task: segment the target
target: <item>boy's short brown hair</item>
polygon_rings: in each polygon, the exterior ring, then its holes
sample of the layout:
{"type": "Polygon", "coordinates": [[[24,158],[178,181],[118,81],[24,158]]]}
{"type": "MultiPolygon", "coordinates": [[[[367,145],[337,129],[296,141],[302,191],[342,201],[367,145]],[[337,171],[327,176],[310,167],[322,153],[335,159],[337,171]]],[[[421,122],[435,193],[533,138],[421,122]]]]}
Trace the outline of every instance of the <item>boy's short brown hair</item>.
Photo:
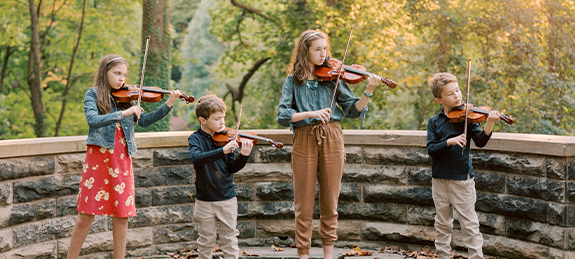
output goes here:
{"type": "Polygon", "coordinates": [[[430,89],[432,93],[435,98],[442,98],[441,94],[443,90],[443,87],[448,84],[453,82],[457,82],[457,78],[452,74],[444,72],[436,74],[431,78],[429,79],[428,84],[430,89]]]}
{"type": "Polygon", "coordinates": [[[208,119],[212,114],[217,112],[221,112],[225,113],[227,108],[223,100],[214,94],[210,95],[203,96],[198,99],[196,104],[195,111],[197,118],[204,117],[202,118],[208,119]]]}

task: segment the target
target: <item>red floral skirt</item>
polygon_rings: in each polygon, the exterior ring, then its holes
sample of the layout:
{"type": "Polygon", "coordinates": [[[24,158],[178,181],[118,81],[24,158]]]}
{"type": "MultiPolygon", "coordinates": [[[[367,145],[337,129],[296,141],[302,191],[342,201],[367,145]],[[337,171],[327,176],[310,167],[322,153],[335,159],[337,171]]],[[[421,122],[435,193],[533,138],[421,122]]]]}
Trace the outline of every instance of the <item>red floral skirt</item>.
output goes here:
{"type": "Polygon", "coordinates": [[[135,190],[132,163],[132,161],[128,154],[128,149],[126,141],[121,125],[117,122],[116,127],[114,150],[94,145],[87,145],[86,159],[82,171],[82,177],[78,195],[77,210],[81,213],[93,215],[109,215],[117,217],[129,217],[136,216],[135,200],[135,190]]]}

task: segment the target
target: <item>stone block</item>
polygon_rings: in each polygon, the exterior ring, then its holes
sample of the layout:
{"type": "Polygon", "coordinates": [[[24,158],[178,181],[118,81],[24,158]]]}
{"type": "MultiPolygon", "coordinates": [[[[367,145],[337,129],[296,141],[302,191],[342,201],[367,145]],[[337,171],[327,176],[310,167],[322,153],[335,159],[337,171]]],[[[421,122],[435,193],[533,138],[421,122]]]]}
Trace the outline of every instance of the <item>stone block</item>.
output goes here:
{"type": "Polygon", "coordinates": [[[478,212],[477,214],[480,225],[480,232],[483,233],[501,235],[505,235],[505,223],[506,221],[504,216],[499,215],[495,214],[485,213],[478,212]]]}
{"type": "Polygon", "coordinates": [[[477,191],[483,191],[495,193],[504,193],[506,186],[506,178],[504,173],[500,173],[489,171],[474,170],[474,176],[475,186],[477,191]]]}
{"type": "Polygon", "coordinates": [[[81,175],[75,174],[77,175],[54,175],[53,177],[49,177],[26,180],[14,183],[14,202],[18,203],[58,196],[63,196],[73,194],[77,194],[79,189],[79,183],[81,179],[81,175]]]}
{"type": "Polygon", "coordinates": [[[374,183],[391,184],[395,185],[399,184],[403,185],[407,183],[406,167],[402,166],[388,166],[376,165],[354,164],[346,164],[344,167],[344,172],[342,178],[342,182],[370,183],[374,183]]]}
{"type": "Polygon", "coordinates": [[[65,196],[56,198],[56,217],[60,217],[68,215],[77,215],[78,213],[77,209],[76,209],[78,197],[77,195],[68,195],[70,196],[65,196]]]}
{"type": "Polygon", "coordinates": [[[148,247],[152,245],[153,245],[153,230],[150,226],[145,228],[136,228],[128,229],[127,241],[126,248],[130,249],[131,248],[137,248],[148,247]]]}
{"type": "Polygon", "coordinates": [[[436,234],[434,228],[430,226],[413,226],[393,223],[373,222],[365,222],[362,227],[362,240],[397,242],[408,243],[420,243],[433,244],[436,234]]]}
{"type": "Polygon", "coordinates": [[[373,184],[364,184],[363,189],[363,194],[364,202],[391,202],[405,204],[410,204],[424,206],[434,206],[431,189],[430,187],[406,186],[375,185],[373,184]]]}
{"type": "Polygon", "coordinates": [[[175,166],[173,167],[160,167],[144,168],[134,169],[134,174],[135,186],[138,187],[165,186],[166,185],[177,185],[194,184],[194,174],[193,166],[175,166]]]}
{"type": "Polygon", "coordinates": [[[41,156],[37,157],[30,157],[14,159],[0,159],[0,172],[2,172],[0,175],[0,181],[27,177],[32,176],[38,176],[52,174],[55,172],[55,161],[54,157],[50,156],[41,156]]]}
{"type": "Polygon", "coordinates": [[[255,222],[253,221],[238,221],[237,223],[237,227],[235,227],[239,230],[240,234],[238,238],[251,238],[255,237],[256,233],[256,229],[255,222]]]}
{"type": "Polygon", "coordinates": [[[246,220],[249,219],[287,219],[295,217],[295,208],[293,202],[281,201],[274,202],[238,202],[238,219],[246,220]]]}
{"type": "Polygon", "coordinates": [[[176,204],[189,203],[193,203],[195,200],[193,195],[195,194],[195,190],[196,189],[192,190],[191,186],[171,186],[167,187],[158,187],[152,188],[152,206],[158,206],[176,204]]]}
{"type": "Polygon", "coordinates": [[[408,177],[407,184],[412,185],[427,186],[431,186],[432,180],[432,174],[431,167],[406,167],[405,169],[408,177]]]}
{"type": "Polygon", "coordinates": [[[10,223],[11,212],[13,205],[9,205],[7,206],[2,206],[0,210],[0,228],[3,228],[8,226],[10,225],[9,221],[10,223]]]}
{"type": "MultiPolygon", "coordinates": [[[[566,235],[565,233],[566,244],[565,249],[571,250],[575,250],[575,228],[567,228],[566,230],[565,228],[566,235]]],[[[575,258],[574,256],[573,258],[575,258]]]]}
{"type": "Polygon", "coordinates": [[[569,181],[567,183],[567,188],[566,192],[567,194],[567,200],[566,202],[571,204],[575,204],[575,182],[569,181]]]}
{"type": "MultiPolygon", "coordinates": [[[[67,217],[56,218],[34,223],[20,225],[13,228],[14,232],[14,247],[17,248],[19,247],[33,245],[47,241],[58,239],[71,236],[72,231],[75,223],[76,217],[74,216],[65,216],[67,217]]],[[[95,217],[95,218],[90,228],[89,233],[103,232],[107,230],[107,218],[103,217],[95,217]]]]}
{"type": "Polygon", "coordinates": [[[483,252],[487,254],[497,255],[504,258],[515,259],[523,259],[527,258],[540,259],[545,259],[549,258],[549,252],[550,248],[546,246],[524,241],[512,239],[507,237],[484,234],[483,237],[484,237],[483,252]]]}
{"type": "Polygon", "coordinates": [[[237,182],[287,182],[292,181],[292,173],[291,164],[285,163],[266,163],[262,164],[256,163],[247,164],[243,169],[238,172],[234,174],[234,181],[237,182]]]}
{"type": "Polygon", "coordinates": [[[56,240],[51,242],[47,242],[39,244],[35,244],[35,245],[12,250],[5,253],[0,254],[0,258],[26,258],[51,259],[64,258],[62,257],[58,257],[58,246],[56,240]]]}
{"type": "Polygon", "coordinates": [[[48,218],[52,218],[56,216],[56,199],[51,199],[49,200],[39,201],[19,204],[15,204],[11,207],[8,225],[11,226],[33,221],[36,221],[48,218]]]}
{"type": "Polygon", "coordinates": [[[546,214],[547,218],[547,223],[552,225],[567,226],[567,206],[563,204],[553,203],[549,202],[548,204],[547,202],[547,210],[546,214]]]}
{"type": "Polygon", "coordinates": [[[407,208],[407,223],[411,225],[417,225],[432,226],[434,225],[436,212],[435,207],[424,207],[408,205],[407,208]]]}
{"type": "Polygon", "coordinates": [[[159,166],[172,165],[170,166],[179,165],[183,165],[192,164],[188,150],[187,146],[186,148],[165,148],[157,149],[153,151],[153,166],[159,166]]]}
{"type": "Polygon", "coordinates": [[[293,188],[293,182],[265,182],[263,183],[256,183],[256,196],[259,200],[270,201],[279,201],[284,200],[293,201],[294,197],[293,188]]]}
{"type": "Polygon", "coordinates": [[[566,179],[565,162],[560,159],[547,157],[538,155],[530,155],[519,153],[500,153],[488,151],[477,151],[472,153],[473,169],[496,171],[514,173],[521,172],[522,175],[526,175],[542,177],[547,177],[557,179],[566,179]]]}
{"type": "Polygon", "coordinates": [[[77,174],[81,174],[82,170],[85,161],[86,153],[77,153],[75,154],[63,154],[56,157],[57,162],[55,166],[56,172],[60,174],[70,173],[77,174]]]}
{"type": "Polygon", "coordinates": [[[565,160],[567,172],[568,178],[568,180],[575,180],[575,158],[571,157],[567,158],[566,157],[566,162],[565,160]]]}
{"type": "Polygon", "coordinates": [[[256,147],[259,152],[259,158],[256,158],[255,163],[285,163],[290,164],[291,162],[292,146],[286,146],[282,149],[277,149],[271,145],[266,147],[256,147]]]}
{"type": "Polygon", "coordinates": [[[259,220],[255,221],[255,228],[257,238],[274,237],[291,237],[295,236],[295,226],[294,219],[278,220],[270,219],[272,220],[259,220]]]}
{"type": "Polygon", "coordinates": [[[567,205],[565,209],[567,211],[565,212],[566,218],[566,226],[569,227],[575,227],[575,205],[567,205]]]}
{"type": "Polygon", "coordinates": [[[341,186],[339,198],[339,201],[344,202],[359,202],[361,199],[361,185],[357,183],[342,183],[341,186]]]}
{"type": "Polygon", "coordinates": [[[336,232],[339,240],[344,240],[357,241],[361,240],[362,222],[363,221],[353,220],[339,220],[336,232]]]}
{"type": "Polygon", "coordinates": [[[489,194],[481,192],[477,192],[476,211],[499,214],[500,215],[522,218],[540,222],[546,222],[547,203],[544,201],[514,196],[510,196],[503,194],[489,194]]]}
{"type": "Polygon", "coordinates": [[[403,223],[407,223],[407,205],[391,203],[354,203],[339,203],[338,208],[339,219],[373,220],[380,221],[403,223]]]}
{"type": "Polygon", "coordinates": [[[255,188],[252,183],[236,183],[235,190],[236,188],[237,197],[238,201],[255,201],[255,188]]]}
{"type": "Polygon", "coordinates": [[[136,188],[135,191],[135,204],[136,208],[140,208],[153,206],[152,205],[152,189],[148,188],[136,188]]]}
{"type": "MultiPolygon", "coordinates": [[[[80,255],[90,255],[85,257],[95,258],[94,254],[97,253],[111,251],[113,250],[113,238],[112,231],[106,231],[92,234],[88,234],[82,246],[82,249],[80,255]]],[[[69,250],[70,238],[58,239],[58,252],[59,258],[65,258],[69,250]]]]}
{"type": "Polygon", "coordinates": [[[0,206],[12,204],[13,200],[13,192],[12,183],[0,183],[0,206]]]}
{"type": "Polygon", "coordinates": [[[176,243],[187,242],[195,241],[198,237],[198,233],[197,228],[194,223],[188,223],[184,224],[170,225],[165,225],[155,226],[153,229],[154,240],[154,244],[176,243]]]}
{"type": "Polygon", "coordinates": [[[12,249],[13,247],[13,231],[11,228],[7,228],[5,229],[1,229],[0,232],[0,252],[4,252],[12,249]]]}
{"type": "Polygon", "coordinates": [[[534,177],[518,175],[507,175],[507,193],[512,195],[558,202],[563,202],[565,190],[565,182],[563,181],[538,177],[534,177]]]}
{"type": "Polygon", "coordinates": [[[346,164],[361,164],[362,162],[362,157],[363,155],[362,148],[358,146],[345,146],[346,158],[346,164]]]}
{"type": "Polygon", "coordinates": [[[138,149],[136,153],[132,156],[132,164],[134,169],[147,168],[152,168],[153,166],[152,162],[153,152],[155,150],[149,149],[138,149]]]}
{"type": "Polygon", "coordinates": [[[129,218],[129,228],[149,226],[154,226],[164,224],[191,223],[193,220],[193,204],[179,204],[177,205],[173,205],[158,207],[137,208],[137,216],[129,218]]]}
{"type": "Polygon", "coordinates": [[[381,147],[363,147],[363,161],[368,164],[381,165],[412,165],[431,166],[431,157],[428,155],[426,150],[421,148],[409,147],[402,148],[388,147],[383,148],[381,147]]]}
{"type": "Polygon", "coordinates": [[[558,248],[563,248],[565,242],[564,235],[564,227],[552,226],[545,223],[533,222],[528,220],[508,217],[506,221],[506,230],[507,232],[506,236],[515,239],[529,241],[558,248]]]}

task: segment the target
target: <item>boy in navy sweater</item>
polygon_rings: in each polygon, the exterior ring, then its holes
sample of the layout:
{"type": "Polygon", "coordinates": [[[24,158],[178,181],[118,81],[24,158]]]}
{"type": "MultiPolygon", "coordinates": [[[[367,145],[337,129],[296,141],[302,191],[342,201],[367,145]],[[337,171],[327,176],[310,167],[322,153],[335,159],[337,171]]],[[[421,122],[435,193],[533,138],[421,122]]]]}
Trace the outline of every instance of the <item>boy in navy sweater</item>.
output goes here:
{"type": "Polygon", "coordinates": [[[237,201],[233,174],[240,170],[245,166],[253,146],[253,141],[243,139],[240,154],[236,159],[232,150],[239,147],[238,143],[234,140],[222,147],[214,145],[213,134],[225,130],[225,118],[226,106],[222,99],[214,95],[208,95],[200,98],[197,102],[195,110],[197,117],[201,124],[200,128],[189,137],[189,152],[196,174],[195,184],[197,193],[194,208],[194,218],[198,223],[198,232],[199,236],[197,240],[199,259],[212,259],[212,252],[216,239],[216,220],[220,219],[219,230],[221,246],[225,259],[237,259],[239,255],[238,236],[240,232],[236,229],[237,221],[237,201]]]}
{"type": "Polygon", "coordinates": [[[432,159],[432,195],[436,209],[435,226],[437,233],[435,240],[436,249],[439,259],[445,259],[450,258],[450,247],[453,223],[453,209],[457,211],[463,235],[463,241],[469,252],[469,259],[484,258],[482,250],[483,238],[479,230],[479,224],[477,215],[475,211],[476,194],[472,164],[470,153],[470,142],[472,138],[477,147],[484,147],[490,139],[494,123],[499,117],[499,111],[490,111],[484,131],[479,124],[468,123],[467,132],[467,140],[464,134],[465,123],[451,123],[446,115],[455,108],[462,105],[462,94],[455,76],[448,73],[438,73],[429,80],[429,87],[437,102],[443,105],[439,113],[429,119],[427,127],[427,150],[432,159]]]}

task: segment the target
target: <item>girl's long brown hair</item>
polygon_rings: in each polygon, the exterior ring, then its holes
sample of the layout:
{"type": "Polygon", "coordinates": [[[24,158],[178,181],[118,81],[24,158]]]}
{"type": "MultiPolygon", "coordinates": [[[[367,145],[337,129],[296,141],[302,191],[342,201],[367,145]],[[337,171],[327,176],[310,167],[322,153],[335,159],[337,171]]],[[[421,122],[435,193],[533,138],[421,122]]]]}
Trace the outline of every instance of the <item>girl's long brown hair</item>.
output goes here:
{"type": "MultiPolygon", "coordinates": [[[[124,64],[129,67],[128,63],[125,59],[118,55],[111,54],[106,56],[101,60],[98,71],[96,76],[96,80],[95,84],[97,99],[97,106],[100,114],[106,114],[112,112],[111,99],[111,95],[112,89],[109,85],[107,77],[107,72],[112,68],[120,64],[124,64]]],[[[119,103],[117,108],[123,109],[127,109],[133,105],[129,102],[127,103],[119,103]]]]}
{"type": "Polygon", "coordinates": [[[326,43],[326,57],[330,57],[331,49],[329,37],[328,35],[322,32],[314,30],[305,30],[300,36],[297,44],[294,49],[292,54],[291,61],[286,70],[286,74],[289,75],[293,74],[293,81],[298,85],[303,85],[305,82],[305,80],[313,75],[314,71],[310,71],[309,66],[309,49],[312,42],[318,39],[325,39],[326,43]]]}

